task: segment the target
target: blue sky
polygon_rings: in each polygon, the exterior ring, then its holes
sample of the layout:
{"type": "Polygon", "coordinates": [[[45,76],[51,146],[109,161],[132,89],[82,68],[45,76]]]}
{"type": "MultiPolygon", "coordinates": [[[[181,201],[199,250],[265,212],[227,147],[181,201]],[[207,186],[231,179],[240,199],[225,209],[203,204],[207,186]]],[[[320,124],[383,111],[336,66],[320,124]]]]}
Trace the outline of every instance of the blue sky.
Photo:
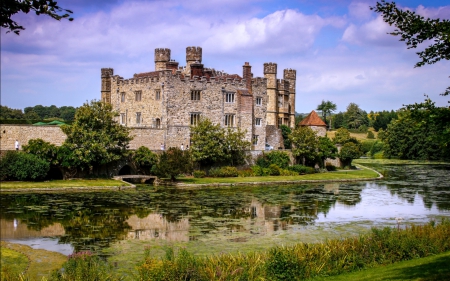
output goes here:
{"type": "MultiPolygon", "coordinates": [[[[283,68],[297,69],[297,83],[296,112],[311,112],[323,99],[336,102],[339,111],[345,111],[349,103],[356,103],[365,111],[396,110],[407,104],[423,101],[425,93],[442,106],[447,105],[448,98],[439,96],[450,84],[450,62],[444,61],[414,69],[415,64],[419,59],[415,50],[407,50],[405,44],[396,37],[386,34],[394,29],[383,22],[380,16],[368,9],[375,5],[375,1],[325,0],[248,0],[172,1],[84,0],[64,0],[57,3],[62,7],[73,10],[74,22],[58,22],[47,17],[30,14],[18,14],[13,18],[27,28],[18,36],[1,29],[1,104],[18,109],[36,105],[79,106],[88,101],[100,98],[100,69],[106,67],[114,68],[114,73],[128,79],[136,73],[154,70],[154,48],[171,48],[172,58],[185,65],[185,50],[187,46],[202,46],[204,66],[242,75],[243,62],[250,62],[255,77],[263,77],[263,62],[274,62],[278,64],[278,78],[282,78],[283,68]]],[[[426,17],[450,19],[450,4],[445,1],[414,0],[410,1],[395,1],[399,6],[413,10],[426,17]]]]}

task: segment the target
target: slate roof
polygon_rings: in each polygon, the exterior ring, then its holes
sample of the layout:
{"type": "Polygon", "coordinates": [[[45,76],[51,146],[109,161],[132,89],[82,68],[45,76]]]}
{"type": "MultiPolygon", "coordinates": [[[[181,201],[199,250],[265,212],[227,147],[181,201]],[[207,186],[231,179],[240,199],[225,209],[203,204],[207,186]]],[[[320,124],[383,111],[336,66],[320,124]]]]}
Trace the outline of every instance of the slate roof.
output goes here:
{"type": "Polygon", "coordinates": [[[326,127],[327,126],[325,122],[319,117],[317,113],[313,110],[309,115],[298,124],[300,126],[322,126],[326,127]]]}

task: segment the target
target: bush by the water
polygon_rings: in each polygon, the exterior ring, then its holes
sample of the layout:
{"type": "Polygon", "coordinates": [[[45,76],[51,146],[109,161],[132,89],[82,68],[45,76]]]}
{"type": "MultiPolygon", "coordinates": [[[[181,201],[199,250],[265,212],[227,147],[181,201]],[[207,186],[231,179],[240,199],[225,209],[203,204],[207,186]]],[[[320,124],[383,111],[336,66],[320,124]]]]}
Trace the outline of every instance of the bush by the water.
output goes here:
{"type": "Polygon", "coordinates": [[[4,156],[0,158],[0,180],[18,180],[22,181],[27,180],[41,180],[45,178],[50,169],[50,163],[34,155],[18,151],[8,151],[4,156]]]}
{"type": "Polygon", "coordinates": [[[333,165],[329,163],[327,163],[326,166],[326,170],[329,171],[335,171],[337,170],[336,166],[333,165]]]}
{"type": "Polygon", "coordinates": [[[251,177],[255,176],[252,169],[250,168],[246,168],[248,169],[238,170],[238,176],[241,177],[251,177]]]}
{"type": "Polygon", "coordinates": [[[211,168],[208,173],[209,176],[212,177],[237,177],[238,175],[238,171],[236,167],[226,166],[225,167],[215,168],[211,168]]]}
{"type": "Polygon", "coordinates": [[[288,170],[296,172],[298,174],[312,174],[316,172],[314,168],[301,165],[297,164],[297,165],[290,166],[289,165],[288,170]]]}
{"type": "Polygon", "coordinates": [[[193,173],[194,178],[204,178],[206,176],[206,172],[201,170],[195,170],[193,173]]]}
{"type": "Polygon", "coordinates": [[[257,165],[263,168],[269,168],[270,165],[274,164],[278,166],[279,168],[284,169],[288,167],[290,160],[289,156],[286,152],[273,150],[273,151],[266,153],[264,153],[257,158],[256,161],[256,165],[257,165]]]}
{"type": "Polygon", "coordinates": [[[317,276],[329,276],[401,261],[433,255],[450,250],[450,223],[444,220],[441,224],[435,225],[431,223],[423,226],[413,226],[402,229],[391,228],[373,229],[370,233],[351,238],[330,240],[323,243],[311,244],[302,243],[289,247],[276,247],[266,252],[256,252],[248,254],[223,254],[206,258],[196,257],[182,249],[176,255],[173,249],[168,249],[165,258],[152,257],[148,250],[145,259],[138,268],[140,280],[303,280],[317,276]]]}
{"type": "Polygon", "coordinates": [[[384,143],[382,141],[378,140],[372,145],[372,146],[369,152],[370,156],[373,157],[378,153],[382,152],[384,147],[384,143]]]}

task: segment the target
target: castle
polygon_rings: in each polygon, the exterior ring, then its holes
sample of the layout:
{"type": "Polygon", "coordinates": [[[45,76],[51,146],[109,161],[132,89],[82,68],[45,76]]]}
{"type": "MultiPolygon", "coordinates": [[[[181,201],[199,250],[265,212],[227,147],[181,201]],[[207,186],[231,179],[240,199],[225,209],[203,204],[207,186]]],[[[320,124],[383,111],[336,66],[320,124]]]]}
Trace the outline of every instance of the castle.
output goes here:
{"type": "Polygon", "coordinates": [[[110,103],[119,114],[117,121],[121,124],[133,128],[134,139],[130,148],[135,149],[141,145],[146,146],[153,150],[159,150],[162,143],[165,147],[190,145],[190,126],[197,124],[201,117],[206,117],[216,124],[220,124],[224,127],[239,128],[246,131],[245,139],[252,143],[252,150],[264,150],[266,142],[276,148],[283,146],[279,125],[285,125],[295,128],[295,94],[296,70],[284,69],[283,79],[277,79],[277,63],[264,63],[264,77],[253,77],[249,62],[244,62],[242,77],[237,74],[229,74],[210,68],[205,68],[202,62],[202,47],[186,47],[186,66],[180,67],[178,62],[171,60],[171,50],[166,48],[155,49],[155,71],[135,74],[132,78],[126,79],[114,74],[114,70],[110,68],[101,68],[101,100],[110,103]]]}

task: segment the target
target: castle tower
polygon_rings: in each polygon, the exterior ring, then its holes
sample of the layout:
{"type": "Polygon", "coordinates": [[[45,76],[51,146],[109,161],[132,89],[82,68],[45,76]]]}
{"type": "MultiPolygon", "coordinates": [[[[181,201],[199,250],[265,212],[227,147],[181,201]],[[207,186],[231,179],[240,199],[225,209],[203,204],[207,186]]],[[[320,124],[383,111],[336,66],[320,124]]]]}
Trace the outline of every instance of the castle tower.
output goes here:
{"type": "Polygon", "coordinates": [[[113,76],[113,68],[102,68],[101,71],[101,100],[106,103],[111,103],[111,76],[113,76]]]}
{"type": "Polygon", "coordinates": [[[295,128],[295,105],[296,85],[296,70],[290,69],[284,69],[284,73],[283,78],[288,81],[289,81],[289,97],[290,113],[289,111],[290,117],[290,126],[288,127],[295,128]]]}
{"type": "Polygon", "coordinates": [[[155,60],[155,71],[165,70],[166,68],[166,64],[170,61],[171,51],[170,49],[166,48],[156,48],[155,51],[154,62],[155,60]]]}
{"type": "Polygon", "coordinates": [[[267,125],[272,125],[277,126],[278,124],[277,115],[278,117],[277,98],[277,81],[276,77],[277,73],[277,63],[264,63],[264,76],[267,80],[267,94],[268,98],[267,109],[267,113],[266,117],[267,125]]]}
{"type": "Polygon", "coordinates": [[[200,47],[187,47],[186,50],[186,72],[187,74],[191,74],[191,64],[197,63],[198,64],[202,62],[202,48],[200,47]]]}

